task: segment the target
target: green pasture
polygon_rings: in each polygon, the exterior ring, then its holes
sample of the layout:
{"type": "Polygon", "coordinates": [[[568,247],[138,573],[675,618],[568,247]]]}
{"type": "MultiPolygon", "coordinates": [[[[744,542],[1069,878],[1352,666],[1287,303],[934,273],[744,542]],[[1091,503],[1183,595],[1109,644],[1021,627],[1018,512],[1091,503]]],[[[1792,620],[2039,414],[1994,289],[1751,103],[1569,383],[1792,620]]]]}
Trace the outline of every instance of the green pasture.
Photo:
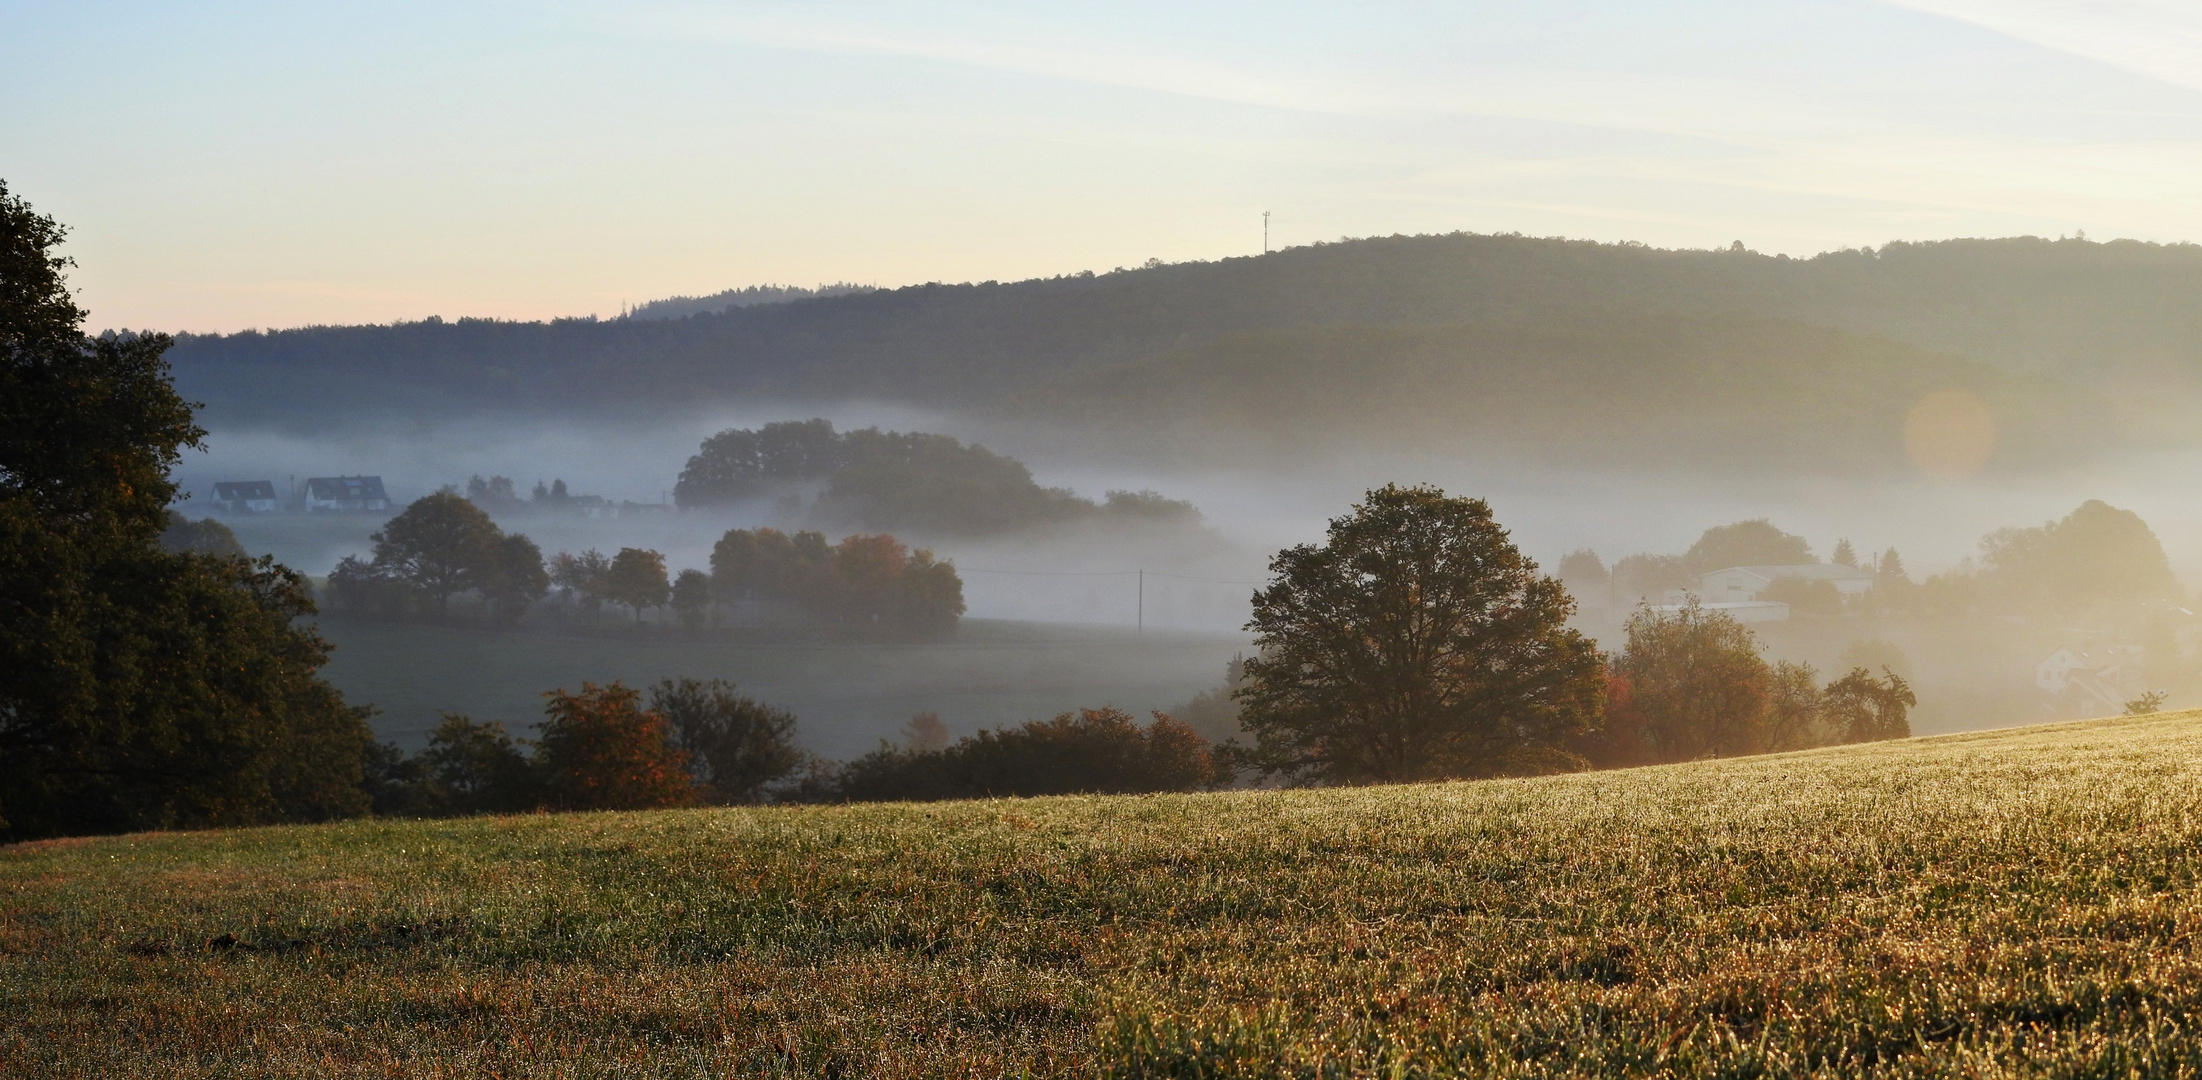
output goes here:
{"type": "Polygon", "coordinates": [[[0,850],[0,1074],[28,1077],[1289,1076],[2174,1076],[2202,1070],[2202,715],[2191,712],[1543,779],[1353,789],[398,821],[52,841],[0,850]]]}

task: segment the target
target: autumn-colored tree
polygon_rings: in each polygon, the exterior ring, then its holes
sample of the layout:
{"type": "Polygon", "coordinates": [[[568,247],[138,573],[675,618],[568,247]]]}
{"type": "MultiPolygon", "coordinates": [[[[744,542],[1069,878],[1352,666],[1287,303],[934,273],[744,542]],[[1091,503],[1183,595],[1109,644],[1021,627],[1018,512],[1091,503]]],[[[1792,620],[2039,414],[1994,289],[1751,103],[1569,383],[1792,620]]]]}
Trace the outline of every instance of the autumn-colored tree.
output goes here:
{"type": "Polygon", "coordinates": [[[1911,733],[1907,714],[1917,703],[1916,696],[1902,677],[1885,668],[1882,677],[1877,679],[1866,668],[1854,668],[1846,675],[1827,686],[1824,693],[1824,707],[1839,742],[1852,743],[1909,738],[1911,733]]]}
{"type": "Polygon", "coordinates": [[[536,761],[549,801],[564,810],[637,809],[688,805],[695,801],[687,754],[672,745],[672,731],[665,717],[642,707],[640,693],[616,682],[604,687],[584,682],[579,693],[551,690],[537,741],[536,761]]]}
{"type": "Polygon", "coordinates": [[[1626,622],[1626,646],[1613,665],[1627,680],[1632,708],[1642,713],[1646,740],[1656,761],[1677,761],[1763,752],[1768,744],[1767,720],[1773,687],[1771,668],[1760,655],[1757,637],[1725,612],[1705,609],[1694,600],[1675,610],[1640,609],[1626,622]]]}

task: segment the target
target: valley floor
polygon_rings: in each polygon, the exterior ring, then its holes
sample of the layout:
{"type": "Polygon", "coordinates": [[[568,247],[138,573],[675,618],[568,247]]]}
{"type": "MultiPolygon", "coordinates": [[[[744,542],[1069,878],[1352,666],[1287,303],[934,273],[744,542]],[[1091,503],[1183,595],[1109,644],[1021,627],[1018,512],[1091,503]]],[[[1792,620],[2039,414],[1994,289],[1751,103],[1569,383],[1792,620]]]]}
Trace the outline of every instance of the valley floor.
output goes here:
{"type": "Polygon", "coordinates": [[[491,818],[115,837],[0,848],[0,1071],[12,1076],[993,1076],[1908,1075],[2174,1075],[2202,1068],[2202,713],[1989,732],[1778,756],[1542,779],[1341,790],[491,818]]]}

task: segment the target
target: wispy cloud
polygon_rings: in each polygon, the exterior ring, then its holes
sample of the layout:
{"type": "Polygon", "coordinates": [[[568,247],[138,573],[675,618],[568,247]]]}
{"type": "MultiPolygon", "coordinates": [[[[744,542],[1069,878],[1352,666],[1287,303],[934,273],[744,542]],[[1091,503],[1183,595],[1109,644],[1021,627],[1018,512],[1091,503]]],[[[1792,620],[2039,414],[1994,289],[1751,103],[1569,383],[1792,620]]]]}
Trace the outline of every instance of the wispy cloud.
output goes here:
{"type": "Polygon", "coordinates": [[[1885,0],[1895,6],[1956,19],[2035,44],[2192,89],[2202,90],[2202,5],[2185,0],[1909,0],[1885,0]]]}

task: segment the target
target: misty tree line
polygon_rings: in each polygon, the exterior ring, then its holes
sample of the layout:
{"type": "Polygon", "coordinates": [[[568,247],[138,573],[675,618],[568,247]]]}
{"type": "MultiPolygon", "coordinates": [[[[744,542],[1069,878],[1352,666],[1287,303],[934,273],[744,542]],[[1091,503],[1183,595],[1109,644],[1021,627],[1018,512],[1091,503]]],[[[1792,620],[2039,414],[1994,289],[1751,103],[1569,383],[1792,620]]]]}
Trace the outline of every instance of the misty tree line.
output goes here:
{"type": "Polygon", "coordinates": [[[1221,753],[1187,727],[1159,713],[1145,726],[1117,709],[1085,709],[951,742],[936,716],[921,713],[905,730],[906,739],[843,763],[821,759],[799,749],[795,716],[738,694],[731,682],[683,679],[661,681],[644,694],[615,682],[604,687],[584,683],[580,692],[551,691],[535,739],[515,739],[502,724],[446,714],[422,751],[410,756],[379,743],[371,756],[366,782],[375,813],[394,816],[450,816],[549,809],[592,810],[782,802],[837,802],[1196,790],[1220,786],[1234,775],[1221,753]]]}
{"type": "MultiPolygon", "coordinates": [[[[1981,538],[1978,555],[1941,574],[1914,582],[1896,548],[1861,557],[1848,539],[1837,540],[1830,562],[1872,572],[1873,588],[1858,599],[1844,599],[1828,581],[1777,580],[1761,596],[1785,602],[1799,614],[1826,615],[1855,611],[1912,611],[1924,614],[2004,614],[2117,619],[2143,606],[2183,603],[2185,596],[2158,538],[2138,514],[2090,499],[2063,518],[2034,527],[2007,527],[1981,538]]],[[[1627,604],[1696,590],[1700,574],[1735,566],[1812,564],[1819,562],[1805,538],[1785,532],[1761,518],[1710,528],[1682,555],[1632,554],[1607,566],[1594,550],[1580,549],[1561,558],[1556,573],[1580,596],[1617,598],[1627,604]]]]}
{"type": "MultiPolygon", "coordinates": [[[[1232,664],[1233,687],[1187,703],[1192,723],[1158,712],[1146,726],[1113,709],[1087,709],[951,742],[936,716],[913,719],[903,741],[846,762],[821,762],[794,751],[795,719],[719,689],[720,714],[775,720],[701,726],[678,718],[697,712],[663,683],[646,710],[663,722],[633,721],[649,752],[688,762],[695,782],[643,805],[675,805],[709,791],[746,801],[862,801],[1208,789],[1247,779],[1304,784],[1354,784],[1546,773],[1681,761],[1907,737],[1914,695],[1902,675],[1857,667],[1822,686],[1810,666],[1768,663],[1755,636],[1727,615],[1690,603],[1670,612],[1643,608],[1630,620],[1625,647],[1609,655],[1567,624],[1575,604],[1563,585],[1520,554],[1481,502],[1426,488],[1387,487],[1330,525],[1328,542],[1279,552],[1269,585],[1254,597],[1257,653],[1232,664]],[[777,771],[749,767],[736,782],[706,759],[711,741],[676,733],[740,728],[745,744],[777,747],[739,760],[772,762],[777,771]]],[[[453,718],[439,731],[423,762],[458,761],[456,747],[482,742],[477,727],[453,718]]],[[[519,777],[518,750],[507,748],[498,768],[519,777]]],[[[736,543],[755,567],[753,538],[736,543]]],[[[471,791],[476,782],[453,778],[445,785],[471,791]]]]}
{"type": "Polygon", "coordinates": [[[758,429],[729,429],[708,437],[682,470],[674,489],[675,502],[684,509],[724,506],[747,500],[817,488],[815,509],[826,516],[849,520],[874,529],[915,529],[934,534],[986,535],[1039,526],[1098,521],[1141,523],[1198,521],[1200,514],[1191,504],[1149,492],[1110,491],[1099,504],[1065,489],[1041,487],[1023,462],[946,435],[864,429],[841,433],[824,419],[770,423],[758,429]]]}
{"type": "Polygon", "coordinates": [[[527,536],[502,531],[484,509],[447,490],[418,499],[372,535],[372,557],[346,556],[326,579],[325,599],[333,611],[380,617],[449,617],[454,596],[477,596],[493,620],[510,625],[557,589],[561,600],[592,618],[608,604],[627,608],[639,626],[645,611],[667,608],[688,629],[720,624],[724,611],[747,602],[785,605],[830,625],[903,637],[936,637],[953,632],[965,609],[961,581],[953,566],[924,549],[912,550],[889,534],[852,535],[832,544],[819,532],[785,534],[772,529],[730,530],[714,545],[708,572],[691,567],[671,576],[662,553],[632,546],[607,555],[595,550],[556,553],[547,560],[527,536]]]}

